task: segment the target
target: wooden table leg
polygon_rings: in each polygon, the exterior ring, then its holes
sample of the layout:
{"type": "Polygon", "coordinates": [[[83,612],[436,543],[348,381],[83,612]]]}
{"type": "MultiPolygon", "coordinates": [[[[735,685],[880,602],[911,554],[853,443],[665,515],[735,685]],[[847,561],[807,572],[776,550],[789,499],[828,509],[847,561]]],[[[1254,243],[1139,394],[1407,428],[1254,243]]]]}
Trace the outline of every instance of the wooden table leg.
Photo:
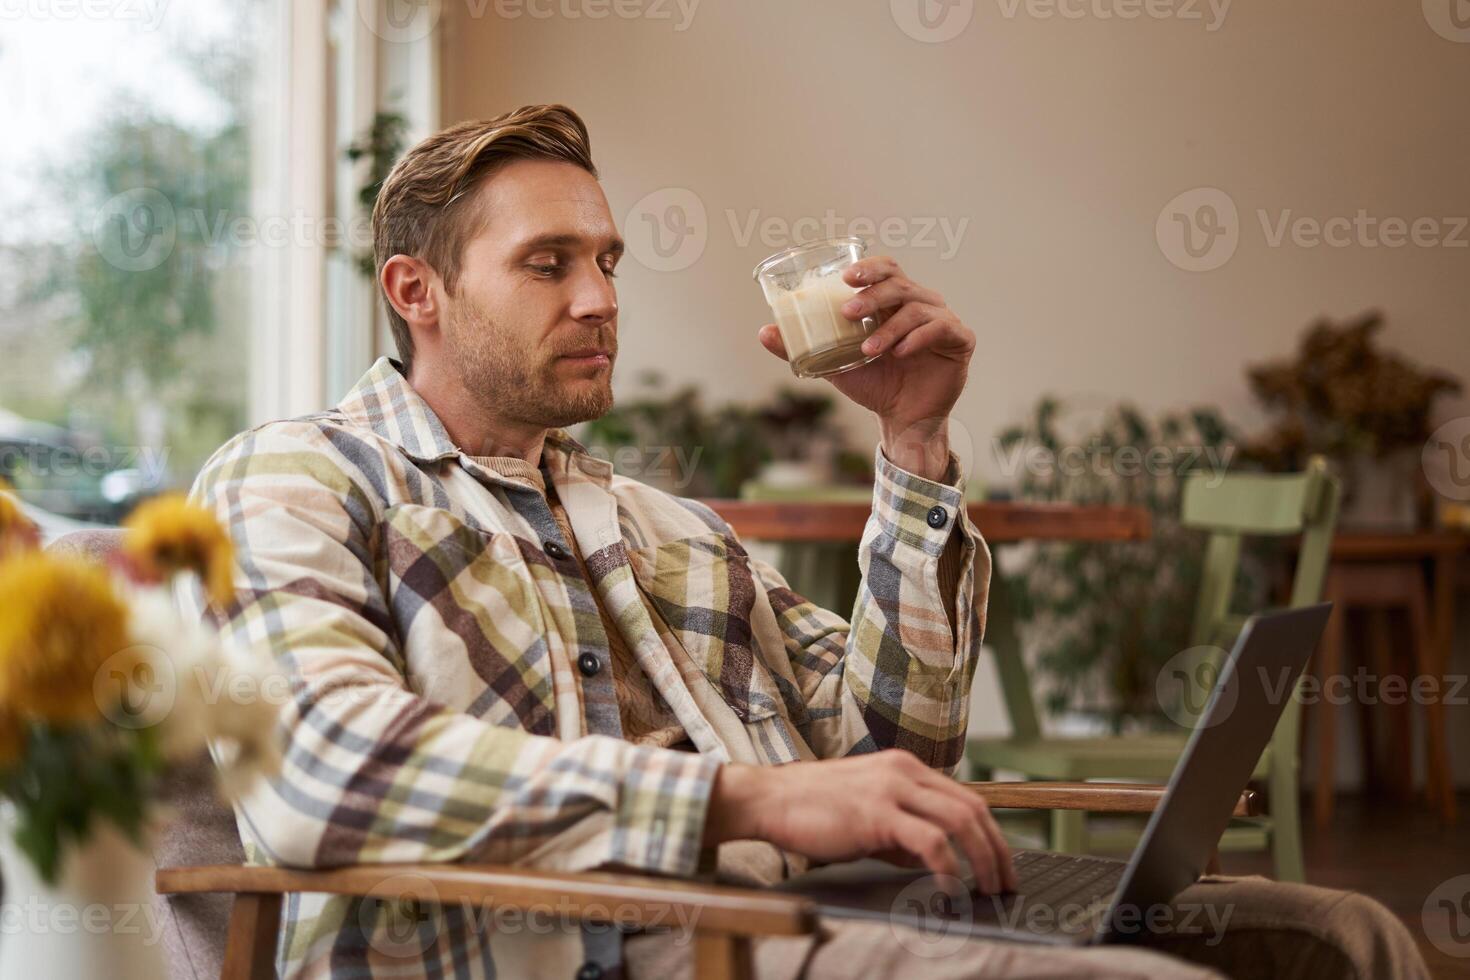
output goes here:
{"type": "Polygon", "coordinates": [[[1318,675],[1322,683],[1312,711],[1313,725],[1317,733],[1318,771],[1314,792],[1314,816],[1317,827],[1324,829],[1330,825],[1334,806],[1336,717],[1331,699],[1325,696],[1327,685],[1341,670],[1345,632],[1344,627],[1346,608],[1336,572],[1329,572],[1325,591],[1327,599],[1334,601],[1335,605],[1326,625],[1319,649],[1318,675]]]}
{"type": "MultiPolygon", "coordinates": [[[[1381,735],[1375,710],[1368,698],[1358,702],[1357,710],[1364,791],[1371,794],[1380,791],[1383,785],[1383,768],[1381,764],[1381,735]]],[[[1345,610],[1346,624],[1344,631],[1345,635],[1354,635],[1352,619],[1371,614],[1363,610],[1352,611],[1345,610]]],[[[1344,659],[1349,662],[1355,661],[1349,656],[1344,659]]],[[[1369,644],[1370,656],[1373,645],[1369,644]]]]}
{"type": "Polygon", "coordinates": [[[694,976],[714,980],[751,980],[753,976],[753,963],[750,937],[733,935],[728,933],[698,931],[695,935],[695,965],[694,976]]]}
{"type": "MultiPolygon", "coordinates": [[[[1435,609],[1434,622],[1437,675],[1443,684],[1450,673],[1456,623],[1456,574],[1460,558],[1459,554],[1440,553],[1435,560],[1435,609]]],[[[1442,816],[1446,823],[1453,824],[1457,818],[1457,811],[1452,763],[1448,755],[1448,731],[1441,697],[1440,706],[1440,730],[1444,738],[1446,753],[1443,763],[1443,771],[1446,775],[1446,792],[1442,804],[1442,816]]],[[[1442,693],[1448,695],[1448,689],[1444,688],[1442,693]]]]}
{"type": "Polygon", "coordinates": [[[1416,666],[1416,673],[1433,678],[1432,696],[1425,708],[1425,723],[1428,746],[1426,780],[1431,792],[1431,802],[1437,801],[1442,820],[1449,825],[1457,819],[1453,776],[1448,751],[1444,699],[1447,693],[1446,681],[1454,627],[1454,556],[1441,554],[1434,560],[1435,590],[1435,613],[1431,629],[1426,596],[1420,591],[1410,615],[1420,622],[1416,629],[1424,634],[1423,654],[1416,666]]]}
{"type": "Polygon", "coordinates": [[[1369,712],[1379,709],[1387,718],[1387,759],[1391,763],[1385,767],[1387,787],[1392,798],[1400,803],[1409,801],[1413,795],[1413,719],[1412,706],[1406,692],[1403,699],[1390,703],[1384,698],[1383,691],[1387,678],[1413,674],[1412,653],[1408,658],[1412,663],[1406,670],[1401,667],[1404,658],[1395,655],[1397,651],[1417,649],[1421,639],[1413,628],[1413,620],[1410,616],[1408,635],[1400,637],[1401,642],[1395,643],[1391,618],[1394,612],[1389,608],[1372,608],[1367,610],[1369,662],[1371,671],[1376,681],[1374,689],[1367,692],[1369,712]]]}

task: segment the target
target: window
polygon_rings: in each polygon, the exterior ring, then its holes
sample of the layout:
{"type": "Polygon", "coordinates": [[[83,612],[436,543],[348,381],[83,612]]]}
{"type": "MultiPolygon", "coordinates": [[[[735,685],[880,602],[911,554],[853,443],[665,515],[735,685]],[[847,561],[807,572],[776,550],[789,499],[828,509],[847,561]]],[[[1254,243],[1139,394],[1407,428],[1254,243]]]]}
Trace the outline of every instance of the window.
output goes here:
{"type": "Polygon", "coordinates": [[[359,197],[370,163],[344,154],[386,112],[398,119],[410,143],[438,126],[437,29],[408,37],[392,30],[387,0],[193,0],[189,2],[30,0],[0,7],[0,89],[6,96],[7,137],[0,145],[0,258],[7,273],[0,280],[0,475],[12,483],[49,537],[83,522],[115,523],[147,495],[188,487],[205,459],[229,436],[260,421],[315,411],[337,400],[377,354],[391,348],[372,279],[359,265],[371,245],[359,197]]]}
{"type": "Polygon", "coordinates": [[[116,522],[137,500],[166,488],[187,487],[205,457],[248,422],[252,414],[251,327],[260,315],[258,225],[264,132],[279,124],[271,99],[261,98],[262,52],[279,29],[279,0],[192,0],[189,4],[29,4],[11,8],[0,22],[0,91],[6,92],[6,139],[0,142],[0,258],[7,270],[0,287],[0,475],[13,482],[48,532],[66,528],[69,520],[116,522]]]}

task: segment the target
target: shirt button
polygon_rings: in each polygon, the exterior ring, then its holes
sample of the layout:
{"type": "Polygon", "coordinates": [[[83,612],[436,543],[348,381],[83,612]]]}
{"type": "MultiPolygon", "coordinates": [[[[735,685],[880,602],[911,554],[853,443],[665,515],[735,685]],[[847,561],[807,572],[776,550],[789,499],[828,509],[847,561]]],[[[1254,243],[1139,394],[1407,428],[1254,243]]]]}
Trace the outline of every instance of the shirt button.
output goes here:
{"type": "Polygon", "coordinates": [[[585,676],[590,678],[596,675],[600,670],[602,666],[600,659],[594,654],[590,652],[584,652],[579,655],[577,662],[579,671],[585,676]]]}
{"type": "Polygon", "coordinates": [[[589,960],[583,964],[577,971],[575,975],[575,980],[601,980],[604,974],[603,968],[598,964],[589,960]]]}
{"type": "Polygon", "coordinates": [[[943,527],[946,523],[948,519],[948,515],[943,506],[936,505],[927,513],[927,522],[930,527],[937,529],[943,527]]]}
{"type": "Polygon", "coordinates": [[[568,558],[568,553],[565,548],[555,541],[548,540],[544,544],[544,549],[547,554],[553,558],[558,560],[568,558]]]}

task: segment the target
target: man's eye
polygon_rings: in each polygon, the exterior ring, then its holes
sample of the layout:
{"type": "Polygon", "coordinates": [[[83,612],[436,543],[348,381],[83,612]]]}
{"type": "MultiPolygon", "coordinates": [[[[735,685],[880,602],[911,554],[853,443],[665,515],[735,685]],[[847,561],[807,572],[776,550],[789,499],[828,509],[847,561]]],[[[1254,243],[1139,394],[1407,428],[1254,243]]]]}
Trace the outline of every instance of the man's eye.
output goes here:
{"type": "Polygon", "coordinates": [[[561,267],[557,265],[541,265],[533,264],[530,267],[539,274],[548,276],[553,275],[559,272],[561,267]]]}
{"type": "Polygon", "coordinates": [[[613,268],[609,267],[605,267],[603,270],[605,274],[609,278],[616,278],[617,275],[613,268]]]}

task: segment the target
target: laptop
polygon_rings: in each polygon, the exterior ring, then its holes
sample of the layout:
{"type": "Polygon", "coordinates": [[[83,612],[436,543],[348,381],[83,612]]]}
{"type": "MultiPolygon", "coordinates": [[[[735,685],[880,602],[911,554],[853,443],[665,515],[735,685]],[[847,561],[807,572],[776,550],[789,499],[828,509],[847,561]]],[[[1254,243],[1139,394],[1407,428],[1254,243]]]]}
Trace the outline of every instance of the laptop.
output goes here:
{"type": "Polygon", "coordinates": [[[1022,850],[1014,853],[1019,885],[1014,894],[979,895],[963,857],[961,882],[872,859],[827,865],[782,882],[775,888],[814,899],[823,917],[879,919],[953,937],[963,935],[1056,945],[1130,942],[1168,918],[1175,928],[1189,911],[1172,908],[1172,899],[1202,874],[1326,624],[1332,603],[1258,615],[1248,620],[1221,668],[1209,699],[1131,858],[1123,860],[1022,850]]]}

